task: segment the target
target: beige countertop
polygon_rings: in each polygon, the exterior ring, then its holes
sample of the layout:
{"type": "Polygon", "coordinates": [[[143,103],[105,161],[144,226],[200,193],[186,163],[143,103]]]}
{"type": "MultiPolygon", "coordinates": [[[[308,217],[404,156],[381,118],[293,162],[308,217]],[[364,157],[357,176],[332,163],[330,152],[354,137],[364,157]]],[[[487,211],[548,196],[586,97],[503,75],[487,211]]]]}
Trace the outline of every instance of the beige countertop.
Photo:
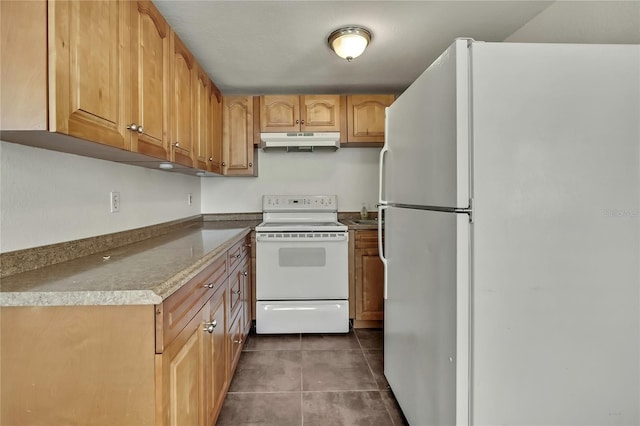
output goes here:
{"type": "Polygon", "coordinates": [[[341,219],[340,222],[347,226],[351,230],[378,230],[378,225],[377,220],[373,219],[367,220],[366,224],[357,222],[357,219],[341,219]]]}
{"type": "Polygon", "coordinates": [[[126,305],[159,304],[242,238],[248,234],[256,222],[248,221],[225,221],[221,222],[203,222],[153,238],[73,260],[5,277],[0,281],[0,306],[53,306],[76,305],[126,305]]]}

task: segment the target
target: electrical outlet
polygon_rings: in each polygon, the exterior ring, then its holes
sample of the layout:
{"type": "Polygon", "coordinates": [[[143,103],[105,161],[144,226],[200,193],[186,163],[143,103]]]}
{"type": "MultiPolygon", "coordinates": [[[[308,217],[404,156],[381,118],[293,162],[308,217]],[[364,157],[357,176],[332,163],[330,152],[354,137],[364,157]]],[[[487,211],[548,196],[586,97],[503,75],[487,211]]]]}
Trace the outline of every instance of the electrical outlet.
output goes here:
{"type": "Polygon", "coordinates": [[[110,192],[110,212],[112,213],[119,212],[120,210],[120,193],[118,192],[114,191],[110,192]]]}
{"type": "Polygon", "coordinates": [[[188,193],[187,202],[188,200],[188,205],[191,206],[193,201],[192,193],[188,193]]]}

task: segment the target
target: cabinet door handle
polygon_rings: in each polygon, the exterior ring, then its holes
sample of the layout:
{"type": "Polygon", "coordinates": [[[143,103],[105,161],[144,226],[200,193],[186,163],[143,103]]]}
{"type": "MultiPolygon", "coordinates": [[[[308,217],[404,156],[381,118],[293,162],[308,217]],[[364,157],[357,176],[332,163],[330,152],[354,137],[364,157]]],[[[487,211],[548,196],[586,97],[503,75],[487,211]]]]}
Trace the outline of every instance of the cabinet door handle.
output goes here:
{"type": "Polygon", "coordinates": [[[237,339],[239,340],[234,340],[233,342],[238,344],[242,344],[243,343],[242,339],[237,339]]]}
{"type": "Polygon", "coordinates": [[[143,127],[141,126],[139,126],[137,130],[139,134],[142,134],[144,131],[143,127]]]}
{"type": "Polygon", "coordinates": [[[223,162],[221,164],[223,167],[227,165],[225,164],[227,163],[223,162]]]}
{"type": "Polygon", "coordinates": [[[173,145],[171,146],[175,147],[179,147],[179,142],[176,142],[171,144],[173,145]]]}
{"type": "Polygon", "coordinates": [[[252,163],[249,163],[249,167],[252,167],[252,163]]]}
{"type": "Polygon", "coordinates": [[[204,288],[208,288],[210,289],[214,287],[214,283],[206,283],[208,284],[204,284],[203,287],[204,288]]]}
{"type": "Polygon", "coordinates": [[[213,321],[209,323],[205,323],[205,329],[204,327],[203,331],[206,331],[211,334],[214,330],[217,325],[217,320],[213,320],[213,321]]]}
{"type": "Polygon", "coordinates": [[[244,277],[245,275],[245,278],[248,274],[248,272],[247,271],[243,271],[242,273],[244,277]]]}
{"type": "Polygon", "coordinates": [[[239,290],[235,291],[232,292],[235,294],[240,295],[241,293],[241,291],[239,290]]]}
{"type": "Polygon", "coordinates": [[[212,162],[213,161],[213,157],[209,157],[209,161],[212,162]]]}
{"type": "Polygon", "coordinates": [[[297,119],[296,118],[295,124],[299,124],[299,120],[297,119]]]}
{"type": "Polygon", "coordinates": [[[131,123],[131,124],[127,126],[127,129],[136,132],[134,131],[139,131],[138,129],[138,125],[135,123],[131,123]]]}
{"type": "Polygon", "coordinates": [[[238,254],[234,257],[236,257],[236,259],[241,257],[241,254],[238,254]]]}
{"type": "Polygon", "coordinates": [[[304,124],[304,120],[305,119],[301,120],[301,124],[304,125],[305,123],[304,124]]]}

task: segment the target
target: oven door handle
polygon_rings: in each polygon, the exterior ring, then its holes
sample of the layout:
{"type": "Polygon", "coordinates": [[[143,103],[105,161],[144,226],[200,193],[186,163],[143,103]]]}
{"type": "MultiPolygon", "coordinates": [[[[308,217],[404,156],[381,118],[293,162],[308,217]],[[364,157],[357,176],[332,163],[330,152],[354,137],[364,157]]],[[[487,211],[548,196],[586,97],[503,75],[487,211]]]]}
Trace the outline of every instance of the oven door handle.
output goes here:
{"type": "Polygon", "coordinates": [[[383,264],[384,270],[384,299],[387,300],[387,289],[388,285],[387,272],[388,269],[387,264],[387,260],[384,254],[383,233],[383,229],[384,217],[383,212],[390,206],[382,204],[378,206],[378,246],[379,256],[383,264]]]}

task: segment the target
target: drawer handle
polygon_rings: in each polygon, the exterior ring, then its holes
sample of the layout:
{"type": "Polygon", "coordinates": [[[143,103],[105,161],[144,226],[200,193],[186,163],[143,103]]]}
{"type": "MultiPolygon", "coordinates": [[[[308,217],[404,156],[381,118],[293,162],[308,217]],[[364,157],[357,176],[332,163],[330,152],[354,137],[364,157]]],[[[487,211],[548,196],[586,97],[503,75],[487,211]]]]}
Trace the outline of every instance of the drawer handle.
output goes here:
{"type": "Polygon", "coordinates": [[[208,288],[210,289],[214,287],[214,283],[207,283],[209,284],[205,284],[204,283],[203,288],[208,288]]]}
{"type": "Polygon", "coordinates": [[[248,274],[248,272],[247,271],[243,271],[242,273],[244,277],[245,275],[245,278],[248,274]]]}
{"type": "Polygon", "coordinates": [[[217,320],[214,320],[210,323],[205,323],[205,327],[206,326],[203,330],[204,331],[206,331],[211,334],[214,330],[217,325],[217,320]]]}

